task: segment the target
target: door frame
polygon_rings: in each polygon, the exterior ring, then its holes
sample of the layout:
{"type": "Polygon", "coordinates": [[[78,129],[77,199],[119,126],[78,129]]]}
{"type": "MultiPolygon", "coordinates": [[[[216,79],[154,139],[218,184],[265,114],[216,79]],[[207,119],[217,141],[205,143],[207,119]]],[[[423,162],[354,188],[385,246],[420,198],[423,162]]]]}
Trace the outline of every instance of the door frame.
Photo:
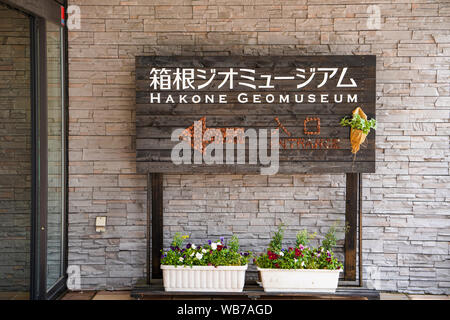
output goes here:
{"type": "Polygon", "coordinates": [[[68,147],[68,53],[67,29],[62,20],[68,1],[44,0],[35,1],[21,0],[0,0],[0,3],[14,10],[18,10],[30,18],[30,31],[31,89],[32,153],[31,228],[30,253],[30,300],[55,299],[67,290],[67,286],[68,244],[67,234],[68,226],[68,147]],[[62,275],[51,288],[47,290],[47,243],[48,159],[47,88],[46,21],[62,26],[61,58],[62,93],[62,115],[63,171],[64,177],[62,236],[62,275]]]}

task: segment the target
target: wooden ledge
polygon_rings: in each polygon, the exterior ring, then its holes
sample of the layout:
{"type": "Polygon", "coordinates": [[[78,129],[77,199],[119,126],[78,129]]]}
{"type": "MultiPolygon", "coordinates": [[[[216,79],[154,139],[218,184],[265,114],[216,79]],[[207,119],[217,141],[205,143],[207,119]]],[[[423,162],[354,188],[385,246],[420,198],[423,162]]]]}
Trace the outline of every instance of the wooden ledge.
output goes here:
{"type": "Polygon", "coordinates": [[[158,281],[154,280],[151,285],[146,284],[145,279],[137,283],[131,292],[131,296],[136,299],[157,300],[173,300],[184,299],[207,300],[323,300],[379,300],[380,296],[378,291],[371,289],[356,287],[338,287],[337,291],[333,294],[323,293],[272,293],[264,292],[262,287],[254,283],[249,283],[245,285],[243,292],[232,292],[228,293],[220,292],[165,292],[161,280],[158,281]]]}

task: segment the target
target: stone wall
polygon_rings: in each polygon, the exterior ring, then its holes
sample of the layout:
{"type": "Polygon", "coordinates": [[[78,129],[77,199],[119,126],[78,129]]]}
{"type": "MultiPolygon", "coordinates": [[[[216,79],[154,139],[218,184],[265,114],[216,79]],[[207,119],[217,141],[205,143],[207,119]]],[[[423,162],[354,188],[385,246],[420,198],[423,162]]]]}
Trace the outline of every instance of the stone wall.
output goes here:
{"type": "MultiPolygon", "coordinates": [[[[174,0],[169,2],[161,0],[71,0],[68,4],[81,6],[81,29],[69,32],[70,105],[69,144],[70,159],[69,166],[69,263],[81,266],[83,288],[128,288],[145,273],[146,241],[146,176],[136,174],[135,154],[134,57],[138,55],[270,55],[377,54],[377,174],[364,174],[364,204],[363,253],[366,284],[380,289],[408,292],[450,293],[449,243],[450,237],[449,147],[450,75],[450,5],[449,1],[405,0],[380,0],[375,3],[359,0],[228,0],[225,5],[216,0],[174,0]],[[97,215],[107,215],[108,225],[105,233],[95,234],[94,221],[97,215]],[[381,15],[380,26],[374,16],[379,11],[381,15]]],[[[235,232],[241,236],[244,249],[261,250],[268,242],[269,233],[281,219],[289,224],[288,242],[296,230],[305,227],[322,234],[332,222],[343,220],[344,200],[343,176],[298,175],[269,177],[222,175],[187,176],[169,175],[164,178],[165,213],[164,238],[166,246],[176,231],[191,233],[194,242],[235,232]]]]}
{"type": "MultiPolygon", "coordinates": [[[[303,229],[318,235],[310,242],[315,246],[332,225],[338,226],[339,241],[336,250],[338,258],[343,261],[343,250],[345,211],[345,175],[275,175],[271,176],[251,175],[167,175],[164,180],[164,247],[168,248],[175,232],[190,235],[189,241],[196,244],[206,244],[208,239],[216,242],[222,235],[228,241],[233,234],[237,235],[242,249],[258,253],[265,251],[272,235],[276,231],[278,223],[286,224],[284,243],[286,247],[295,245],[296,233],[303,229]]],[[[248,279],[256,278],[256,266],[250,265],[247,274],[248,279]]]]}

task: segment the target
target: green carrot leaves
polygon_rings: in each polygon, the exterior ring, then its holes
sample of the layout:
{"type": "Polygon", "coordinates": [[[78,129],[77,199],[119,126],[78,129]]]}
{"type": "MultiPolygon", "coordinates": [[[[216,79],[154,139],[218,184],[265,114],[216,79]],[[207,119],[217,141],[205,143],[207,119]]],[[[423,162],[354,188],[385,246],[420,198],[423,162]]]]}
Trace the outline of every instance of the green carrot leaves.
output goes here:
{"type": "Polygon", "coordinates": [[[369,133],[371,129],[376,129],[376,120],[374,119],[367,120],[362,118],[359,114],[354,114],[353,117],[345,117],[341,119],[340,124],[342,126],[349,126],[354,129],[358,129],[363,131],[364,135],[369,133]]]}

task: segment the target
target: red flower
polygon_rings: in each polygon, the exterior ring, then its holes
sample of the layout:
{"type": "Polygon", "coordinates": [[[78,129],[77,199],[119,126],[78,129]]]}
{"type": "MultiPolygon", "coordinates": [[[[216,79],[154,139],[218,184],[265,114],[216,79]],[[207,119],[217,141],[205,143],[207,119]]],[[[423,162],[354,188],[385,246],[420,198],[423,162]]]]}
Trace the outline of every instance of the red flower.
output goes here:
{"type": "Polygon", "coordinates": [[[268,249],[268,254],[267,252],[269,260],[274,260],[278,259],[278,255],[274,253],[269,250],[268,249]]]}
{"type": "Polygon", "coordinates": [[[221,251],[223,249],[223,245],[218,245],[217,247],[217,251],[221,251]]]}
{"type": "Polygon", "coordinates": [[[291,251],[294,249],[291,247],[289,247],[288,250],[291,251]]]}
{"type": "Polygon", "coordinates": [[[276,268],[279,268],[279,264],[277,262],[275,265],[276,268]]]}
{"type": "Polygon", "coordinates": [[[295,250],[295,256],[297,257],[301,255],[301,251],[297,248],[295,250]]]}

